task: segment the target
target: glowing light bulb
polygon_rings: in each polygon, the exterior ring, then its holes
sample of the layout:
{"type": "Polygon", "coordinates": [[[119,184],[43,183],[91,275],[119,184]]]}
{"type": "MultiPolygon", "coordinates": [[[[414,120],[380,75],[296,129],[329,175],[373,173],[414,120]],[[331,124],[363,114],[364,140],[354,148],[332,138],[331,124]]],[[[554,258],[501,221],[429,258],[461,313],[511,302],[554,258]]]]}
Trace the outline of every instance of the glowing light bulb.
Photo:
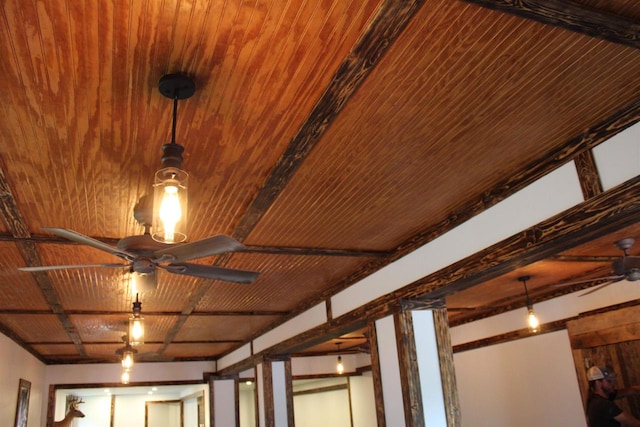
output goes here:
{"type": "Polygon", "coordinates": [[[342,362],[341,356],[338,356],[338,361],[336,369],[337,369],[338,374],[343,374],[344,370],[344,366],[342,362]]]}
{"type": "Polygon", "coordinates": [[[188,174],[180,169],[173,167],[169,167],[157,171],[154,180],[154,193],[152,231],[151,235],[154,240],[161,242],[170,244],[184,242],[187,237],[186,231],[188,208],[187,202],[188,196],[188,174]]]}
{"type": "Polygon", "coordinates": [[[164,193],[159,211],[159,216],[163,224],[164,232],[164,240],[167,242],[175,242],[175,233],[176,225],[182,217],[182,211],[178,194],[178,185],[171,183],[164,186],[164,193]]]}
{"type": "Polygon", "coordinates": [[[124,384],[128,384],[130,381],[130,374],[128,370],[124,370],[121,377],[121,382],[124,384]]]}
{"type": "Polygon", "coordinates": [[[532,307],[528,307],[528,323],[530,331],[534,333],[539,331],[539,321],[532,307]]]}
{"type": "Polygon", "coordinates": [[[130,328],[131,336],[131,343],[132,345],[141,343],[144,332],[143,324],[142,322],[142,318],[138,317],[131,318],[131,330],[130,328]]]}
{"type": "Polygon", "coordinates": [[[134,362],[133,356],[133,352],[129,351],[125,351],[123,354],[122,365],[127,371],[133,366],[134,362]]]}

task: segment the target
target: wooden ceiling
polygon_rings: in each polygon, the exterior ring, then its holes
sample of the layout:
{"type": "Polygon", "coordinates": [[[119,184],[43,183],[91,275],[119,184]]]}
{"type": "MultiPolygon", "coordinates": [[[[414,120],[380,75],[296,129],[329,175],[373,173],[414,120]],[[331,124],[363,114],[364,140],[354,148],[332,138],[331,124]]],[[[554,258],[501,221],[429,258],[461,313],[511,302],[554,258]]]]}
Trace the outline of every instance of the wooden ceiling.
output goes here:
{"type": "MultiPolygon", "coordinates": [[[[141,295],[148,336],[141,351],[150,360],[199,360],[216,358],[452,228],[562,164],[578,156],[640,118],[640,4],[634,0],[592,1],[539,0],[534,6],[496,0],[370,1],[182,1],[81,2],[73,0],[6,0],[1,5],[0,56],[3,125],[0,129],[1,202],[0,247],[0,330],[46,363],[80,363],[114,361],[134,298],[125,274],[116,269],[94,268],[25,273],[16,269],[25,266],[114,263],[113,255],[45,233],[41,227],[64,227],[113,245],[122,237],[143,234],[132,210],[141,197],[150,193],[154,172],[160,165],[161,145],[170,141],[172,102],[158,93],[157,81],[167,73],[184,73],[196,81],[195,95],[179,102],[176,137],[185,148],[184,169],[190,173],[189,241],[224,233],[244,243],[248,249],[196,262],[262,272],[251,286],[159,272],[158,290],[141,295]]],[[[622,218],[593,233],[547,245],[534,257],[526,256],[527,241],[493,251],[510,259],[499,272],[466,280],[444,279],[434,295],[447,296],[450,307],[513,307],[524,304],[516,277],[526,273],[537,277],[530,285],[537,301],[568,290],[550,285],[609,273],[609,263],[559,261],[558,255],[620,255],[612,243],[618,237],[640,237],[640,226],[622,218]]],[[[452,324],[478,317],[479,313],[450,311],[452,324]]],[[[590,216],[582,211],[570,218],[577,227],[590,216]]],[[[619,202],[637,206],[637,190],[619,202]]],[[[367,343],[347,335],[360,349],[367,343]]]]}

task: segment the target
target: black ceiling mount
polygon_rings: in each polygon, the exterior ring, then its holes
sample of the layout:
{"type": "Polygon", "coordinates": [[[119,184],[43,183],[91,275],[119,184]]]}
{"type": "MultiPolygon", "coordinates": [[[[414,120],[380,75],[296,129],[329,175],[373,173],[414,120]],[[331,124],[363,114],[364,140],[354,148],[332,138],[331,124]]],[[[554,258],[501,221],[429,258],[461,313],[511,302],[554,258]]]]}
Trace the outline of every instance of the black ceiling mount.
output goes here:
{"type": "Polygon", "coordinates": [[[175,73],[177,74],[167,74],[159,79],[158,88],[161,94],[170,99],[186,99],[191,97],[195,92],[195,84],[192,79],[185,75],[175,73]]]}

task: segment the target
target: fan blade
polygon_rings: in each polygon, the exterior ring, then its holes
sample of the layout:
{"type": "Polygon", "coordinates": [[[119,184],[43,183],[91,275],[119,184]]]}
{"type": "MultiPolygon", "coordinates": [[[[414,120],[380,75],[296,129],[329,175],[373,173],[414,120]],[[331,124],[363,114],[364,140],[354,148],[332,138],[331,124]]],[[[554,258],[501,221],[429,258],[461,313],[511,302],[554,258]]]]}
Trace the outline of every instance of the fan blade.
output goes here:
{"type": "Polygon", "coordinates": [[[568,287],[573,285],[577,285],[585,283],[595,282],[602,281],[607,281],[619,279],[624,276],[618,275],[614,275],[616,276],[611,276],[601,277],[589,279],[584,279],[575,281],[559,283],[557,284],[551,285],[551,287],[568,287]]]}
{"type": "Polygon", "coordinates": [[[42,229],[63,238],[104,251],[124,259],[131,260],[137,257],[136,255],[119,249],[119,248],[112,246],[82,234],[71,230],[60,228],[43,227],[42,229]]]}
{"type": "Polygon", "coordinates": [[[160,258],[163,256],[170,256],[172,263],[181,262],[213,255],[240,250],[245,248],[243,244],[228,236],[224,235],[218,235],[185,244],[173,246],[153,252],[155,257],[160,258]]]}
{"type": "Polygon", "coordinates": [[[615,280],[613,280],[607,283],[597,286],[594,288],[584,293],[579,295],[579,297],[582,297],[591,294],[611,285],[624,279],[625,275],[621,276],[614,276],[615,280]]]}
{"type": "Polygon", "coordinates": [[[95,264],[73,265],[44,266],[34,267],[19,267],[18,270],[22,271],[31,272],[35,272],[55,270],[73,269],[90,268],[123,268],[130,267],[130,264],[119,264],[95,264]]]}
{"type": "Polygon", "coordinates": [[[186,275],[204,278],[206,279],[227,281],[239,283],[251,283],[258,277],[259,273],[257,272],[233,269],[215,266],[210,266],[198,264],[182,263],[173,263],[166,266],[158,266],[170,272],[182,275],[186,275]]]}

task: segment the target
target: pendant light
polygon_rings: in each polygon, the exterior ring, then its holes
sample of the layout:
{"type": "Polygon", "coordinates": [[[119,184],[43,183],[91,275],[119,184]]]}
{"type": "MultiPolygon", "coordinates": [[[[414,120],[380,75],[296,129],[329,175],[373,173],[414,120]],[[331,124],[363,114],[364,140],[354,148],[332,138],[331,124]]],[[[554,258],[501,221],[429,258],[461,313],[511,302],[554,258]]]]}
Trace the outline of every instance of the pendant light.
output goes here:
{"type": "Polygon", "coordinates": [[[189,77],[179,74],[168,74],[161,78],[158,85],[160,93],[168,98],[173,99],[173,113],[171,142],[163,145],[162,168],[156,172],[154,182],[154,199],[152,237],[157,241],[170,244],[184,242],[187,238],[187,203],[188,173],[181,169],[183,158],[184,147],[175,142],[178,100],[190,98],[195,93],[195,84],[189,77]]]}
{"type": "Polygon", "coordinates": [[[144,344],[144,319],[141,315],[141,303],[138,299],[138,294],[136,294],[136,300],[133,304],[132,316],[129,319],[129,344],[133,346],[144,344]]]}
{"type": "MultiPolygon", "coordinates": [[[[342,355],[338,355],[336,370],[339,375],[342,375],[344,372],[344,367],[341,356],[342,355]]],[[[338,349],[338,353],[340,351],[340,347],[341,343],[339,342],[337,343],[336,344],[338,349]]]]}
{"type": "Polygon", "coordinates": [[[132,368],[135,361],[134,356],[138,351],[132,347],[129,341],[129,337],[126,333],[122,338],[125,343],[125,347],[116,350],[116,355],[120,358],[123,369],[128,371],[132,368]]]}
{"type": "Polygon", "coordinates": [[[530,276],[522,276],[517,279],[522,282],[524,287],[526,299],[526,303],[528,314],[528,326],[531,333],[538,333],[540,325],[539,321],[533,309],[533,306],[529,296],[527,287],[526,283],[530,278],[530,276]]]}

